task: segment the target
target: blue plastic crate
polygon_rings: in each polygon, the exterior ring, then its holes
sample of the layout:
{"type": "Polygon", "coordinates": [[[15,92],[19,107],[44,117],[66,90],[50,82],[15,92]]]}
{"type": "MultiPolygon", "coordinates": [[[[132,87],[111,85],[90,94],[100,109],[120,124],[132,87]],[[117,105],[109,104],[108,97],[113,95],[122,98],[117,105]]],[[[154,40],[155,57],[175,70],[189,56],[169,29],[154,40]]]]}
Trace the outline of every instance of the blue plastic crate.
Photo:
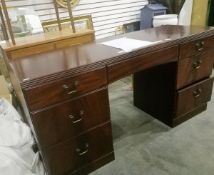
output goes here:
{"type": "Polygon", "coordinates": [[[143,8],[141,10],[141,14],[140,29],[152,28],[153,27],[152,23],[153,17],[158,15],[162,15],[166,14],[167,7],[166,7],[161,4],[149,4],[147,5],[143,8]]]}

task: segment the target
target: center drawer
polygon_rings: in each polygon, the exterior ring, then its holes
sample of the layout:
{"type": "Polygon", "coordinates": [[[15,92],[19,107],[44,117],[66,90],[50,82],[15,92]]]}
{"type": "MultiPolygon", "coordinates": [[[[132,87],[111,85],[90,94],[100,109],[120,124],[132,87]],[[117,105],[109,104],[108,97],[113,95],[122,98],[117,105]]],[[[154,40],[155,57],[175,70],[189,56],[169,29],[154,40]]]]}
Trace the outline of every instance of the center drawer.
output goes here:
{"type": "Polygon", "coordinates": [[[71,172],[79,169],[85,165],[105,156],[113,152],[112,133],[111,128],[111,124],[110,122],[106,124],[79,136],[79,137],[73,139],[50,148],[44,152],[44,155],[46,155],[48,168],[51,175],[66,175],[71,172]]]}
{"type": "Polygon", "coordinates": [[[33,113],[31,115],[35,130],[37,134],[39,141],[41,145],[47,147],[55,144],[69,138],[80,135],[81,133],[85,132],[90,129],[106,122],[110,120],[108,93],[106,88],[97,91],[89,94],[80,98],[54,106],[50,108],[45,109],[39,112],[33,113]]]}
{"type": "Polygon", "coordinates": [[[104,86],[107,84],[106,71],[104,67],[99,69],[93,70],[89,72],[83,73],[72,77],[61,79],[57,81],[51,82],[30,88],[24,88],[23,91],[27,101],[30,111],[33,111],[53,104],[79,96],[86,93],[104,86]]]}
{"type": "Polygon", "coordinates": [[[176,46],[174,46],[170,48],[165,48],[154,52],[141,55],[125,60],[112,64],[108,65],[107,69],[108,73],[108,81],[111,82],[112,82],[124,77],[136,72],[144,70],[155,66],[169,63],[177,61],[178,53],[178,47],[176,46]]]}
{"type": "Polygon", "coordinates": [[[200,82],[188,87],[178,91],[177,96],[177,108],[176,117],[182,116],[183,115],[194,110],[197,107],[209,101],[210,101],[212,92],[213,84],[213,80],[214,78],[210,78],[200,82]]]}

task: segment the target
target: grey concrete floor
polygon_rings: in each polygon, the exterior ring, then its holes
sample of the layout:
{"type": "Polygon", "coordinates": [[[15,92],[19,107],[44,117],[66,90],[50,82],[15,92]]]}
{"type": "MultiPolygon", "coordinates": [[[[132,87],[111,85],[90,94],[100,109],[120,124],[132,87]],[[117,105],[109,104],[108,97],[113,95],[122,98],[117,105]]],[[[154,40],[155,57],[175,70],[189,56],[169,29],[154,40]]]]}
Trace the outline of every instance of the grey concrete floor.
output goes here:
{"type": "Polygon", "coordinates": [[[115,156],[115,160],[92,173],[90,175],[214,175],[214,92],[212,96],[212,100],[208,105],[208,109],[204,112],[198,115],[175,128],[170,128],[150,116],[142,111],[134,107],[133,104],[131,78],[126,78],[111,85],[110,88],[109,95],[111,107],[111,117],[113,129],[113,133],[115,156]]]}

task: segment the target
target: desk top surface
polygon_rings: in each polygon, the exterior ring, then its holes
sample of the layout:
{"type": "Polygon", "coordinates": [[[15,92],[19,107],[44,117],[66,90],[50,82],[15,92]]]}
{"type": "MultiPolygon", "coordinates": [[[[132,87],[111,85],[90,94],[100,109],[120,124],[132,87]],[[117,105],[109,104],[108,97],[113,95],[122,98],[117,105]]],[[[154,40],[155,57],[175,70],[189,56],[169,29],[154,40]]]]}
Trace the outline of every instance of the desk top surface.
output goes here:
{"type": "Polygon", "coordinates": [[[161,27],[148,29],[139,31],[117,36],[107,38],[93,42],[92,43],[65,48],[45,53],[30,56],[18,59],[13,60],[12,59],[10,63],[20,82],[23,83],[35,81],[39,79],[50,79],[54,77],[61,75],[61,77],[73,72],[83,72],[89,69],[99,67],[118,62],[125,59],[131,58],[135,56],[151,52],[165,47],[169,47],[184,42],[207,36],[214,35],[214,28],[191,26],[193,27],[181,26],[163,26],[161,27]],[[100,44],[102,42],[122,37],[127,37],[129,38],[147,41],[153,41],[151,42],[161,41],[153,45],[148,46],[126,53],[121,53],[122,50],[100,44]]]}

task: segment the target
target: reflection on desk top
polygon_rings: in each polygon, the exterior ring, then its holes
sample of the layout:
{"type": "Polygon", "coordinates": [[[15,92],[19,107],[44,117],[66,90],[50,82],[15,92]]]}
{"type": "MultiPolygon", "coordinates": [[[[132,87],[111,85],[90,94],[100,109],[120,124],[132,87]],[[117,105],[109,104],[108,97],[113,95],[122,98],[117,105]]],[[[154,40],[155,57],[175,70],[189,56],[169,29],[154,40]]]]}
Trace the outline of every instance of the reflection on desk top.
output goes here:
{"type": "Polygon", "coordinates": [[[131,58],[135,56],[140,55],[154,51],[165,47],[169,47],[184,42],[189,41],[203,37],[214,35],[214,28],[205,27],[187,26],[163,26],[161,27],[148,29],[139,31],[117,36],[107,38],[93,42],[92,43],[74,46],[53,51],[13,60],[12,59],[10,63],[20,82],[22,82],[25,80],[35,80],[39,78],[47,79],[55,75],[63,77],[72,71],[78,71],[82,72],[92,68],[100,67],[105,65],[112,64],[125,59],[131,58]],[[100,43],[114,39],[125,37],[139,40],[155,42],[156,40],[161,42],[135,50],[128,53],[121,53],[122,50],[111,47],[100,44],[100,43]]]}

